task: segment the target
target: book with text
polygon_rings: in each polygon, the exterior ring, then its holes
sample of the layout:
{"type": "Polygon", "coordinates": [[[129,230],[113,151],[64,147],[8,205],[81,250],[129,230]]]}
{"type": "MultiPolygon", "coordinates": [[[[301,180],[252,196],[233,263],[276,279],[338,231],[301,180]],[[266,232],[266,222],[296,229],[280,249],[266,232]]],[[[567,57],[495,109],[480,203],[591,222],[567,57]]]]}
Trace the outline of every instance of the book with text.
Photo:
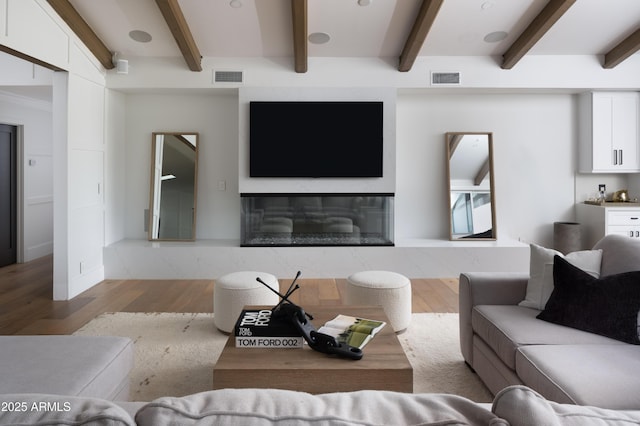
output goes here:
{"type": "Polygon", "coordinates": [[[340,342],[361,349],[387,324],[383,321],[366,319],[344,315],[339,315],[327,323],[318,330],[319,332],[333,336],[340,342]]]}
{"type": "Polygon", "coordinates": [[[271,310],[267,309],[261,310],[243,310],[240,315],[234,328],[235,346],[243,348],[303,348],[304,340],[299,330],[289,321],[278,318],[273,318],[271,310]]]}

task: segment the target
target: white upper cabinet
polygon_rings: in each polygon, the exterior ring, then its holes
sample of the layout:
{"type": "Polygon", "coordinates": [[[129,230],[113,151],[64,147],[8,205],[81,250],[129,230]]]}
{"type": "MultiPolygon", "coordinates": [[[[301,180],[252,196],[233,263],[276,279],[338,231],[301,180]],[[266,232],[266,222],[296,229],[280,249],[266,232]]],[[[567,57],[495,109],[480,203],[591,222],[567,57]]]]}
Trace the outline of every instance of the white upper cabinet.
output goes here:
{"type": "Polygon", "coordinates": [[[608,173],[616,172],[625,173],[640,172],[640,92],[593,92],[580,95],[579,108],[579,172],[608,173]]]}

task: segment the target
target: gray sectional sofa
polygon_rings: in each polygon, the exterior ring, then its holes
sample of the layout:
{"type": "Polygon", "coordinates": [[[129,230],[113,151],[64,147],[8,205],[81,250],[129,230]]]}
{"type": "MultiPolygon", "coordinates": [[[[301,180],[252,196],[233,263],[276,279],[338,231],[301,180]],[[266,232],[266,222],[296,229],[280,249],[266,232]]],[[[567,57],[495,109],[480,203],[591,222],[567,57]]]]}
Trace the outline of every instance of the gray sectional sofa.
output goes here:
{"type": "Polygon", "coordinates": [[[81,397],[93,397],[111,400],[127,400],[129,396],[129,374],[134,365],[133,342],[127,338],[112,336],[23,335],[0,336],[0,394],[14,393],[29,393],[33,392],[59,394],[81,397]]]}
{"type": "Polygon", "coordinates": [[[301,425],[328,426],[436,425],[521,426],[564,425],[571,426],[640,425],[640,411],[610,410],[549,402],[531,389],[521,386],[505,388],[496,396],[492,404],[482,405],[456,395],[398,393],[386,391],[363,391],[315,395],[292,391],[269,389],[229,389],[217,390],[181,397],[163,397],[149,403],[114,402],[96,398],[33,394],[0,394],[0,425],[14,425],[135,426],[243,425],[260,426],[278,425],[283,426],[301,425]]]}
{"type": "Polygon", "coordinates": [[[0,426],[11,425],[139,426],[190,425],[339,425],[486,425],[490,426],[579,425],[640,425],[640,410],[615,410],[559,404],[550,401],[525,386],[510,387],[498,392],[492,404],[479,404],[459,396],[439,394],[415,394],[367,390],[355,392],[315,395],[299,392],[271,389],[231,389],[215,390],[182,397],[165,397],[149,402],[128,402],[129,373],[133,365],[133,341],[118,337],[59,336],[0,336],[0,426]]]}
{"type": "MultiPolygon", "coordinates": [[[[556,402],[603,407],[614,409],[640,409],[640,345],[623,342],[615,338],[541,320],[536,317],[550,305],[527,307],[524,301],[528,296],[527,290],[532,273],[528,274],[464,273],[460,275],[460,329],[461,349],[465,360],[494,394],[511,385],[526,385],[548,399],[556,402]]],[[[610,235],[605,237],[594,246],[593,251],[600,252],[600,280],[612,280],[624,275],[640,287],[640,281],[632,271],[640,271],[640,242],[624,236],[610,235]]],[[[624,309],[625,301],[620,301],[610,310],[615,314],[624,309]]],[[[598,322],[607,323],[606,319],[600,319],[603,312],[597,312],[598,322]]],[[[532,245],[532,266],[534,250],[532,245]]],[[[559,273],[553,265],[554,273],[559,273]]]]}

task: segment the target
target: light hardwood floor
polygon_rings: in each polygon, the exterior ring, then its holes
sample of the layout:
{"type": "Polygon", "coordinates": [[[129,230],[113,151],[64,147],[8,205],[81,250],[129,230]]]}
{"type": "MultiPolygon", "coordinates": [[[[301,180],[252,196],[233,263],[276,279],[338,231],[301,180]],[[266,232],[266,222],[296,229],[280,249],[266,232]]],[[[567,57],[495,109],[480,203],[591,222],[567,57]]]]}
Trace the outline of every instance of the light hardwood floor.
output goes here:
{"type": "MultiPolygon", "coordinates": [[[[11,265],[0,269],[0,335],[23,334],[70,334],[103,312],[212,312],[214,280],[106,280],[69,301],[52,301],[53,257],[47,256],[27,263],[11,265]]],[[[412,279],[412,309],[414,313],[427,312],[458,312],[458,278],[445,279],[412,279]]],[[[300,287],[290,299],[303,307],[315,305],[337,305],[341,303],[345,279],[324,279],[302,278],[298,280],[300,287]]],[[[282,279],[280,283],[282,293],[289,287],[292,279],[282,279]]]]}

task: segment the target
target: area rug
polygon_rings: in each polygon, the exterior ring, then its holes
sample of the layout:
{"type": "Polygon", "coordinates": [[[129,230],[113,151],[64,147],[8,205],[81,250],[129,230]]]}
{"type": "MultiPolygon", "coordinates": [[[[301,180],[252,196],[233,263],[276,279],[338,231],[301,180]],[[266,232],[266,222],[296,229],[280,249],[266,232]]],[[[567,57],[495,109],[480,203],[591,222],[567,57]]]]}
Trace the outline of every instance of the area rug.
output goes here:
{"type": "MultiPolygon", "coordinates": [[[[212,369],[228,337],[216,329],[213,323],[213,314],[195,313],[107,313],[99,316],[73,334],[78,335],[112,335],[129,337],[134,341],[135,357],[135,367],[131,374],[131,399],[137,401],[150,401],[161,396],[182,396],[212,389],[212,369]]],[[[407,331],[398,336],[401,343],[414,370],[414,393],[445,393],[461,395],[477,402],[491,402],[492,396],[478,378],[464,363],[459,347],[458,314],[445,314],[421,313],[412,315],[412,321],[407,331]]]]}

